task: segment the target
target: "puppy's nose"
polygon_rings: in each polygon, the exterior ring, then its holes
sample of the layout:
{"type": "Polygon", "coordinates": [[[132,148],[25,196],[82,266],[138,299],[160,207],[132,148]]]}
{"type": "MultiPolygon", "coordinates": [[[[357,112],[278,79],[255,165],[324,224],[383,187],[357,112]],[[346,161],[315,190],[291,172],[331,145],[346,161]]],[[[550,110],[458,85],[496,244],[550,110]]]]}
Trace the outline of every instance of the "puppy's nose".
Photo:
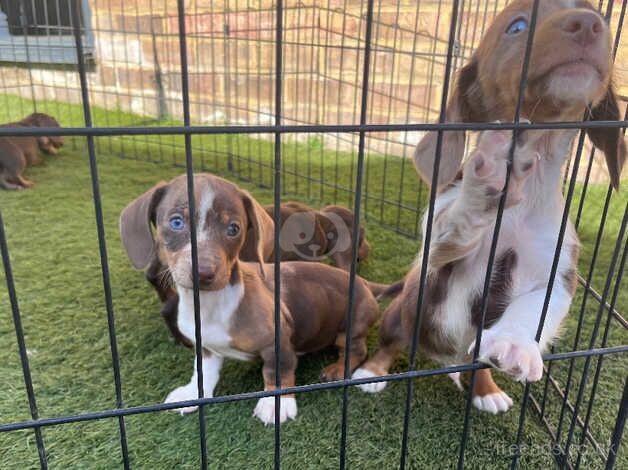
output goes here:
{"type": "Polygon", "coordinates": [[[583,46],[586,46],[594,42],[601,34],[603,30],[603,25],[601,17],[596,13],[592,11],[579,11],[570,14],[564,19],[561,28],[564,33],[577,43],[583,46]]]}
{"type": "Polygon", "coordinates": [[[199,266],[199,282],[204,283],[209,283],[213,281],[215,277],[215,271],[212,267],[208,266],[199,266]]]}

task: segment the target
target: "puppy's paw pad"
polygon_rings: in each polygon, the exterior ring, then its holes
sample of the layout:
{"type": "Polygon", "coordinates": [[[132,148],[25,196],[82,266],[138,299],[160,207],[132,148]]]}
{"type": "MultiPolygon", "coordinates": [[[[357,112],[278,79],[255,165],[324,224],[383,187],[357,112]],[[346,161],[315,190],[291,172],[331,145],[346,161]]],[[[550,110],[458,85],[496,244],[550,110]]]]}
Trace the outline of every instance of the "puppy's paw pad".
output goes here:
{"type": "Polygon", "coordinates": [[[508,411],[513,405],[512,399],[503,391],[497,392],[482,396],[475,396],[473,399],[473,404],[478,410],[488,412],[492,414],[496,414],[508,411]]]}
{"type": "MultiPolygon", "coordinates": [[[[376,382],[358,385],[356,386],[364,392],[369,393],[378,393],[384,390],[387,384],[384,380],[380,382],[376,382]]],[[[357,368],[354,372],[351,379],[357,379],[377,377],[378,375],[364,368],[357,368]]]]}
{"type": "MultiPolygon", "coordinates": [[[[266,425],[275,425],[275,397],[264,397],[259,400],[255,407],[253,415],[262,421],[266,425]]],[[[297,410],[296,399],[293,397],[282,397],[280,401],[280,412],[279,419],[280,423],[283,423],[289,419],[295,419],[297,415],[297,410]]]]}
{"type": "Polygon", "coordinates": [[[507,165],[506,160],[497,156],[478,149],[472,155],[470,159],[465,165],[463,172],[463,178],[466,183],[466,188],[467,196],[483,201],[487,199],[492,200],[500,197],[506,180],[507,165]]]}
{"type": "MultiPolygon", "coordinates": [[[[171,403],[190,400],[197,399],[198,397],[198,390],[195,384],[186,384],[188,385],[181,386],[170,392],[166,398],[164,403],[171,403]]],[[[190,413],[197,411],[198,407],[196,406],[192,406],[188,407],[184,407],[174,409],[181,414],[185,414],[190,413]]]]}
{"type": "Polygon", "coordinates": [[[502,371],[512,376],[518,381],[528,381],[533,382],[541,379],[543,372],[543,362],[540,349],[537,343],[532,340],[521,339],[508,334],[503,334],[489,330],[484,330],[478,359],[482,362],[490,364],[502,371]]]}

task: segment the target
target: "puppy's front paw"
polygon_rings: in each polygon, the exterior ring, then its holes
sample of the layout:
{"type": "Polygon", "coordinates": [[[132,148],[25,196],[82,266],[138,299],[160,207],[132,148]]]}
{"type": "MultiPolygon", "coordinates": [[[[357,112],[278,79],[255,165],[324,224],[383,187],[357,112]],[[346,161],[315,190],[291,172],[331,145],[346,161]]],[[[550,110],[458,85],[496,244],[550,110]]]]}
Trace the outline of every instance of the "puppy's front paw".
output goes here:
{"type": "MultiPolygon", "coordinates": [[[[196,383],[190,383],[179,387],[169,393],[165,400],[165,403],[170,403],[182,401],[192,400],[198,398],[198,389],[196,383]]],[[[197,411],[198,407],[196,406],[177,408],[175,409],[182,415],[187,413],[191,413],[197,411]]]]}
{"type": "MultiPolygon", "coordinates": [[[[253,415],[261,420],[266,425],[274,425],[275,421],[275,397],[265,397],[260,399],[255,407],[253,415]]],[[[284,423],[287,419],[295,419],[297,415],[297,410],[296,399],[293,397],[282,396],[280,402],[280,415],[279,417],[280,423],[284,423]]]]}
{"type": "MultiPolygon", "coordinates": [[[[509,153],[512,137],[512,131],[506,130],[490,130],[482,133],[477,146],[463,170],[463,183],[467,202],[475,205],[479,208],[490,211],[496,208],[502,195],[506,180],[509,153]]],[[[511,175],[506,202],[507,207],[518,204],[523,198],[524,181],[533,173],[537,160],[536,155],[529,147],[519,143],[515,149],[514,164],[511,175]]]]}
{"type": "MultiPolygon", "coordinates": [[[[519,338],[512,335],[490,330],[483,330],[482,339],[478,359],[482,362],[492,365],[498,369],[512,376],[518,381],[528,381],[533,382],[541,379],[543,372],[543,362],[540,349],[536,341],[519,338]]],[[[473,342],[468,351],[472,352],[475,347],[475,342],[473,342]]]]}
{"type": "MultiPolygon", "coordinates": [[[[383,391],[386,386],[387,382],[385,380],[380,382],[375,382],[357,385],[358,388],[367,393],[377,393],[383,391]]],[[[354,371],[351,379],[371,378],[379,375],[365,368],[359,368],[354,371]]]]}

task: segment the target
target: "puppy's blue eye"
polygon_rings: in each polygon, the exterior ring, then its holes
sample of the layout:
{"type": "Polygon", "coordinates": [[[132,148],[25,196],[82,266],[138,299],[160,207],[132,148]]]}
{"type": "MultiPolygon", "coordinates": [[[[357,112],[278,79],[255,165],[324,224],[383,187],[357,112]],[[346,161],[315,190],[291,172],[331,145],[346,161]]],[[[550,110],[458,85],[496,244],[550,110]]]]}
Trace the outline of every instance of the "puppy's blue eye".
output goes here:
{"type": "Polygon", "coordinates": [[[235,237],[240,232],[240,228],[238,224],[234,223],[231,223],[227,228],[227,236],[231,237],[235,237]]]}
{"type": "Polygon", "coordinates": [[[184,229],[185,227],[185,223],[182,217],[180,216],[174,216],[170,218],[169,223],[170,228],[175,231],[179,231],[184,229]]]}
{"type": "Polygon", "coordinates": [[[506,30],[506,34],[511,35],[519,33],[528,29],[528,22],[525,18],[520,18],[515,20],[510,24],[506,30]]]}

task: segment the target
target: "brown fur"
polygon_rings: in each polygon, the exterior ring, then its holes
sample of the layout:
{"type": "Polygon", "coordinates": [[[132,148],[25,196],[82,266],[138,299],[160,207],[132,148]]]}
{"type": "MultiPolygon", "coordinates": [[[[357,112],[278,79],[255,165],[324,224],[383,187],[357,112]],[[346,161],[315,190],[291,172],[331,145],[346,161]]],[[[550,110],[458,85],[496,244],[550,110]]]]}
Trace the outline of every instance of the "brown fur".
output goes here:
{"type": "MultiPolygon", "coordinates": [[[[200,290],[214,291],[241,282],[244,286],[244,295],[233,318],[229,333],[232,339],[231,348],[261,358],[264,362],[263,372],[267,389],[274,384],[274,265],[263,264],[265,240],[270,231],[265,231],[270,216],[249,194],[223,179],[207,174],[195,175],[196,223],[205,220],[205,225],[196,230],[204,235],[198,239],[198,259],[200,290]],[[252,253],[256,254],[256,263],[243,263],[239,256],[248,242],[252,253]],[[206,214],[199,213],[206,193],[213,193],[212,205],[206,214]],[[242,228],[236,235],[229,236],[226,228],[235,223],[242,228]]],[[[281,360],[285,383],[293,383],[297,352],[311,352],[336,344],[340,351],[339,360],[321,373],[322,380],[338,380],[344,377],[344,349],[346,337],[345,319],[348,306],[349,274],[345,271],[323,264],[294,261],[281,264],[281,360]]],[[[185,229],[174,231],[167,225],[171,217],[180,216],[187,222],[190,216],[187,206],[187,187],[185,177],[179,177],[168,183],[160,183],[124,208],[120,220],[121,237],[134,266],[141,268],[149,264],[148,272],[155,283],[159,283],[159,263],[153,262],[157,258],[167,265],[178,287],[192,289],[192,275],[189,248],[189,221],[185,229]],[[156,227],[154,236],[151,230],[151,223],[156,227]]],[[[369,327],[377,318],[379,311],[369,283],[358,277],[355,283],[355,298],[350,357],[351,369],[356,367],[366,358],[366,337],[369,327]]],[[[176,297],[164,292],[165,307],[162,313],[171,332],[186,345],[191,345],[194,338],[187,338],[178,330],[176,297]]]]}
{"type": "MultiPolygon", "coordinates": [[[[603,19],[594,12],[588,2],[580,1],[576,9],[566,7],[562,0],[541,0],[529,67],[528,85],[523,98],[521,116],[534,122],[573,121],[581,119],[587,106],[592,106],[592,120],[619,120],[616,97],[612,89],[612,68],[609,33],[603,19]],[[591,91],[593,95],[559,102],[544,95],[554,69],[568,61],[584,60],[600,74],[599,86],[591,91]]],[[[506,28],[517,18],[530,16],[533,0],[514,0],[495,18],[469,62],[460,70],[447,107],[446,122],[462,122],[511,121],[514,116],[527,33],[520,33],[515,37],[505,37],[506,28]]],[[[420,349],[434,358],[451,353],[458,338],[447,338],[438,328],[436,312],[446,293],[448,280],[455,265],[481,242],[466,235],[448,232],[448,240],[434,240],[430,256],[418,338],[420,349]]],[[[362,367],[378,375],[386,374],[399,352],[408,348],[416,317],[420,267],[415,265],[401,284],[403,289],[386,310],[380,327],[378,352],[362,367]]],[[[490,285],[485,328],[490,326],[500,318],[510,299],[512,272],[518,261],[514,251],[508,251],[496,260],[490,285]]],[[[460,167],[465,145],[465,133],[461,131],[444,131],[442,135],[442,156],[437,183],[440,191],[446,190],[453,180],[462,178],[460,167]]],[[[612,184],[617,188],[626,153],[626,145],[619,130],[602,128],[587,132],[593,143],[605,153],[612,184]]],[[[416,169],[427,183],[432,181],[438,132],[428,132],[416,147],[415,158],[416,169]]],[[[473,393],[481,396],[500,391],[492,380],[490,370],[479,371],[473,393]]],[[[480,324],[482,298],[470,299],[472,325],[480,324]]],[[[574,269],[566,275],[565,283],[573,291],[577,274],[574,269]]],[[[466,226],[473,226],[476,222],[471,214],[461,214],[471,219],[466,226]]],[[[576,266],[578,250],[574,247],[572,265],[576,266]]],[[[512,174],[517,175],[518,170],[516,161],[512,174]]],[[[494,200],[499,200],[500,193],[496,190],[494,200]]],[[[529,171],[530,167],[522,166],[521,171],[529,171]]],[[[525,133],[519,133],[519,138],[525,140],[525,133]]],[[[486,207],[485,211],[494,211],[494,207],[486,207]]],[[[433,224],[440,223],[438,215],[433,224]]]]}
{"type": "MultiPolygon", "coordinates": [[[[56,154],[64,142],[63,136],[37,137],[21,136],[19,137],[0,137],[0,187],[7,189],[24,189],[32,186],[33,182],[24,178],[23,173],[26,167],[37,164],[41,161],[38,155],[40,150],[48,154],[56,154]]],[[[59,127],[59,123],[52,117],[42,113],[34,113],[17,122],[5,124],[0,127],[59,127]]]]}
{"type": "MultiPolygon", "coordinates": [[[[530,59],[527,85],[522,102],[521,115],[533,122],[580,121],[587,106],[592,107],[591,120],[620,120],[617,101],[611,81],[612,63],[610,51],[610,37],[593,40],[585,34],[575,34],[570,31],[569,22],[575,19],[597,16],[600,28],[605,28],[603,19],[592,12],[593,8],[589,2],[579,1],[576,9],[566,8],[561,0],[540,0],[536,28],[530,59]],[[545,94],[555,66],[571,61],[581,60],[582,49],[586,47],[586,58],[599,73],[603,81],[597,93],[584,97],[578,103],[574,100],[559,100],[545,94]]],[[[503,33],[516,17],[529,17],[534,0],[518,0],[512,2],[495,18],[469,62],[459,72],[447,107],[446,122],[468,122],[511,121],[514,117],[519,87],[521,68],[526,49],[527,31],[511,37],[503,33]]],[[[617,189],[622,168],[626,158],[626,145],[619,128],[600,128],[587,131],[593,143],[604,152],[612,184],[617,189]]],[[[439,188],[445,186],[454,179],[463,157],[465,138],[465,131],[448,131],[443,133],[442,155],[438,181],[439,188]]],[[[431,185],[438,132],[429,132],[418,145],[415,152],[415,161],[419,174],[431,185]]]]}

